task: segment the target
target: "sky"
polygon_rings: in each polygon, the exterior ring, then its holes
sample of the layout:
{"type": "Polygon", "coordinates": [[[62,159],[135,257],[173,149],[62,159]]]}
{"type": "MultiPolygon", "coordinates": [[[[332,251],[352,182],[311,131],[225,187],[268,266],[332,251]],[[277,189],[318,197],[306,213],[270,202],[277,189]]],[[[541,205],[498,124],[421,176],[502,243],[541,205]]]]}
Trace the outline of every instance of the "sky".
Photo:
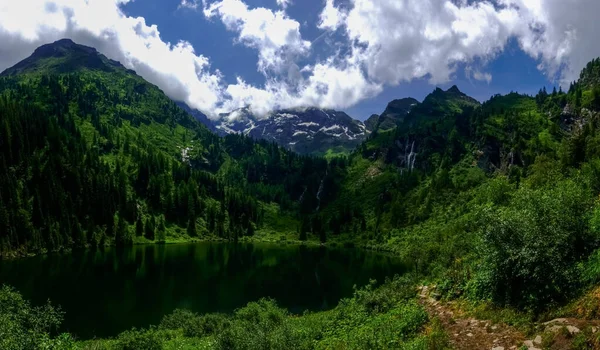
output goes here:
{"type": "Polygon", "coordinates": [[[0,70],[10,67],[31,54],[36,47],[66,37],[78,43],[95,47],[108,57],[119,61],[162,89],[172,99],[182,101],[216,119],[221,113],[248,106],[260,117],[275,109],[314,106],[342,110],[362,121],[374,113],[381,113],[390,100],[406,97],[423,98],[437,87],[446,88],[456,84],[463,92],[483,102],[495,93],[517,92],[535,94],[541,87],[566,86],[577,77],[586,63],[600,54],[596,36],[600,31],[600,1],[596,0],[18,0],[0,0],[0,70]]]}

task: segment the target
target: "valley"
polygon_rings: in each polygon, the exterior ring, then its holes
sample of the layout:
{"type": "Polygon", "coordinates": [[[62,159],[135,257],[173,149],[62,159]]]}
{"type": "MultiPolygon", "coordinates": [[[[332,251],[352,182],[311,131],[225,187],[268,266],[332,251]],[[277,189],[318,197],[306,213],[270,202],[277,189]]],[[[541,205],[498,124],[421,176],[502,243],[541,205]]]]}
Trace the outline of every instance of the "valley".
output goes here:
{"type": "MultiPolygon", "coordinates": [[[[491,320],[512,335],[511,347],[544,334],[544,348],[592,348],[600,344],[594,321],[600,311],[597,289],[600,273],[600,58],[590,62],[566,91],[541,89],[534,97],[514,92],[479,102],[455,87],[434,90],[420,102],[409,98],[391,101],[382,113],[362,124],[342,112],[312,108],[278,111],[265,120],[251,116],[223,116],[222,125],[204,126],[201,115],[171,100],[158,87],[93,49],[66,39],[39,47],[31,56],[0,74],[0,247],[2,284],[6,283],[0,294],[0,348],[113,349],[332,349],[442,349],[462,346],[447,331],[456,329],[451,320],[418,297],[418,286],[435,285],[434,305],[452,305],[469,316],[457,320],[491,320]],[[65,309],[64,316],[54,305],[73,290],[84,295],[87,303],[99,303],[93,317],[65,309]],[[545,332],[539,325],[557,318],[568,318],[583,329],[576,334],[545,332]],[[111,322],[139,297],[144,306],[132,309],[144,322],[111,322]],[[64,290],[47,305],[45,287],[58,282],[64,290]],[[212,293],[231,297],[235,302],[211,302],[212,293]],[[90,289],[77,285],[74,275],[88,280],[90,289]],[[101,288],[111,288],[106,299],[94,294],[101,288]],[[26,278],[34,273],[49,263],[42,277],[26,278]],[[103,314],[104,305],[120,312],[103,314]],[[86,327],[84,331],[71,331],[74,324],[86,327]]],[[[463,344],[487,344],[494,340],[488,335],[463,344]]]]}

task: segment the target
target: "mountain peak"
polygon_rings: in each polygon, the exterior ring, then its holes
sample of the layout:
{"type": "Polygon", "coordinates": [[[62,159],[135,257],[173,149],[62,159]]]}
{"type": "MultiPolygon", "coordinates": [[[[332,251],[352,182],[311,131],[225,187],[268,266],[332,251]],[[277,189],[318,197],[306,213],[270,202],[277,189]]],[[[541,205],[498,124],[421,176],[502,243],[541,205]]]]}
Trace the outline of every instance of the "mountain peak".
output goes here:
{"type": "Polygon", "coordinates": [[[449,88],[446,92],[455,93],[462,93],[457,86],[458,85],[453,85],[453,86],[449,88]]]}
{"type": "Polygon", "coordinates": [[[90,70],[113,71],[119,68],[125,69],[120,63],[109,59],[102,55],[94,48],[78,44],[67,38],[64,38],[54,42],[40,46],[34,51],[32,55],[8,69],[0,75],[33,74],[38,73],[42,74],[63,73],[70,73],[83,70],[90,70]]]}

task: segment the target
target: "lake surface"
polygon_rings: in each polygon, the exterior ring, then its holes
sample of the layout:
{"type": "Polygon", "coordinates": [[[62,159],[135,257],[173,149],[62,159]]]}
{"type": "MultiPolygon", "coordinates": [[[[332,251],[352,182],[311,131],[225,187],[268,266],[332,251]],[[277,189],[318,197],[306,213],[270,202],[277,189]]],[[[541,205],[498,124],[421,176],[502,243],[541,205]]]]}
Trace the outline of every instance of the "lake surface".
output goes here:
{"type": "Polygon", "coordinates": [[[382,281],[388,276],[403,272],[404,268],[400,261],[388,256],[360,250],[262,244],[199,243],[171,245],[143,245],[124,248],[78,251],[67,254],[56,254],[10,261],[0,261],[0,284],[5,283],[13,286],[35,305],[43,304],[49,299],[55,304],[59,304],[66,313],[62,330],[71,332],[81,339],[112,336],[132,327],[144,327],[159,323],[163,316],[178,308],[186,308],[200,313],[215,312],[228,312],[264,297],[274,298],[280,306],[298,314],[306,310],[321,310],[335,307],[340,299],[353,295],[353,285],[363,286],[372,278],[382,281]]]}

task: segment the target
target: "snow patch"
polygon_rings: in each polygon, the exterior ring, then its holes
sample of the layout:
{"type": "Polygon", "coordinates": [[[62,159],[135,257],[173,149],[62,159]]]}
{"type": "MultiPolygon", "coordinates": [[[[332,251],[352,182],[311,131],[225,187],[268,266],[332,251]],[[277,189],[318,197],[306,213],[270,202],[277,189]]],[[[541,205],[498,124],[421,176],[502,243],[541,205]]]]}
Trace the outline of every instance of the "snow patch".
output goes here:
{"type": "Polygon", "coordinates": [[[294,118],[298,118],[298,116],[293,114],[285,113],[281,113],[276,115],[279,116],[283,118],[287,118],[289,119],[294,118]]]}
{"type": "Polygon", "coordinates": [[[333,125],[329,127],[323,127],[318,130],[327,133],[329,131],[338,130],[343,128],[340,125],[336,124],[333,125]]]}
{"type": "Polygon", "coordinates": [[[314,122],[305,122],[297,124],[299,126],[304,126],[308,127],[313,126],[319,126],[319,124],[314,122]]]}

